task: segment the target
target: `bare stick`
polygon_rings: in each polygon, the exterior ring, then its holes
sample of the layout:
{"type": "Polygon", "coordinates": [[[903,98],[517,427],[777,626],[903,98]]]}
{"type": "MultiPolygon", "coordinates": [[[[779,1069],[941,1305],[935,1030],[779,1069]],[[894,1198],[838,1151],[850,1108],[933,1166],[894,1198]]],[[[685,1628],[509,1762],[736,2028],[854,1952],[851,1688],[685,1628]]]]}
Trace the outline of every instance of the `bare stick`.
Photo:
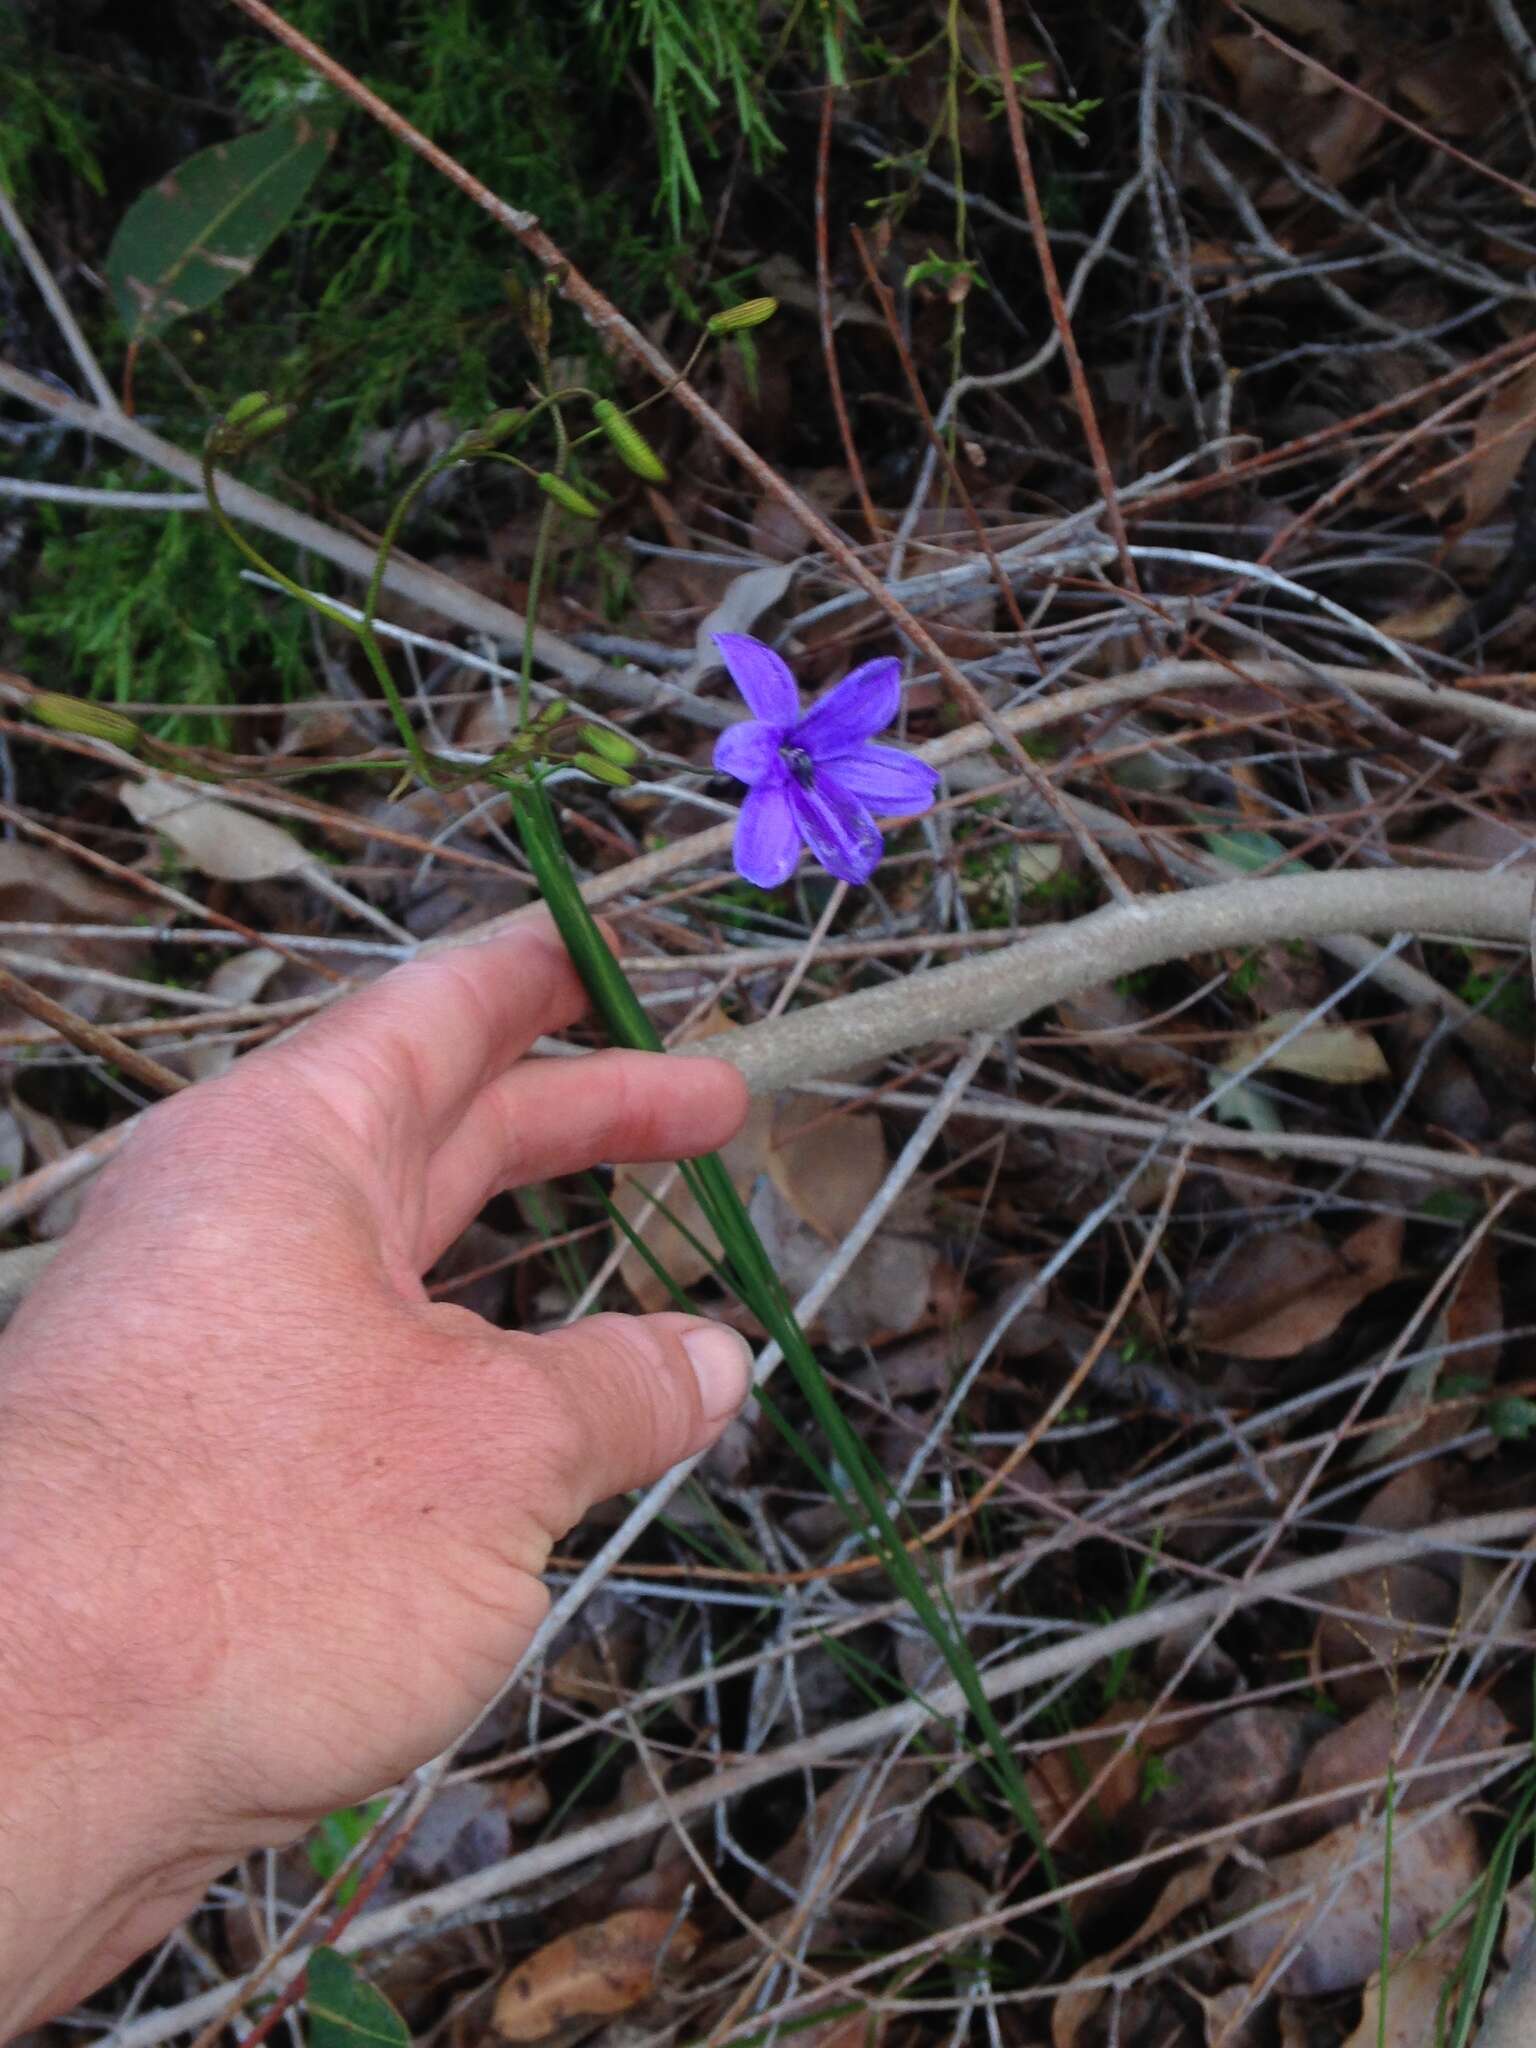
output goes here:
{"type": "MultiPolygon", "coordinates": [[[[336,1946],[355,1953],[421,1931],[453,1911],[506,1894],[664,1827],[674,1816],[685,1817],[784,1776],[906,1736],[964,1710],[958,1686],[950,1685],[857,1718],[834,1720],[821,1733],[743,1762],[671,1795],[671,1814],[655,1800],[570,1832],[446,1885],[363,1916],[339,1936],[336,1946]]],[[[981,1674],[988,1698],[996,1699],[1091,1667],[1104,1659],[1270,1600],[1290,1598],[1342,1578],[1375,1571],[1427,1553],[1519,1541],[1536,1528],[1536,1508],[1503,1511],[1396,1533],[1290,1563],[1242,1585],[1221,1586],[1147,1609],[1085,1633],[1024,1653],[981,1674]]],[[[242,1989],[244,1979],[144,2017],[108,2036],[113,2048],[149,2048],[202,2024],[242,1989]]],[[[279,1983],[300,1964],[294,1960],[267,1981],[279,1983]]]]}
{"type": "Polygon", "coordinates": [[[737,1064],[755,1090],[766,1091],[808,1076],[854,1069],[908,1047],[977,1030],[1001,1030],[1072,995],[1167,961],[1283,940],[1367,931],[1462,935],[1528,943],[1531,882],[1514,873],[1370,870],[1319,872],[1223,884],[1109,906],[1069,924],[1039,930],[1018,944],[755,1026],[700,1048],[737,1064]]]}
{"type": "MultiPolygon", "coordinates": [[[[1536,41],[1521,21],[1514,0],[1488,0],[1489,8],[1507,45],[1529,84],[1536,87],[1536,41]]],[[[1532,1967],[1536,1969],[1536,1953],[1532,1954],[1532,1967]]]]}
{"type": "Polygon", "coordinates": [[[1139,591],[1139,580],[1128,550],[1126,529],[1089,385],[1063,296],[1027,141],[1001,0],[987,0],[994,61],[1005,104],[1010,140],[1055,331],[1060,338],[1076,404],[1112,536],[1120,553],[1123,579],[1129,591],[1139,591]]]}
{"type": "MultiPolygon", "coordinates": [[[[199,459],[119,411],[72,398],[9,364],[0,361],[0,389],[86,433],[102,437],[169,474],[201,487],[199,459]]],[[[366,584],[376,560],[374,549],[220,472],[219,495],[230,514],[332,562],[366,584]]],[[[521,615],[491,599],[478,596],[444,574],[395,555],[383,579],[388,588],[472,630],[484,632],[502,644],[521,645],[526,624],[521,615]]],[[[574,686],[603,671],[605,664],[540,628],[533,639],[536,659],[574,686]]]]}
{"type": "Polygon", "coordinates": [[[81,1017],[34,988],[0,964],[0,997],[58,1034],[84,1052],[117,1065],[126,1076],[162,1095],[174,1094],[189,1085],[187,1079],[123,1042],[109,1031],[81,1017]]]}
{"type": "Polygon", "coordinates": [[[103,410],[120,416],[120,408],[109,382],[84,337],[57,283],[0,183],[0,223],[12,239],[89,387],[103,410]]]}

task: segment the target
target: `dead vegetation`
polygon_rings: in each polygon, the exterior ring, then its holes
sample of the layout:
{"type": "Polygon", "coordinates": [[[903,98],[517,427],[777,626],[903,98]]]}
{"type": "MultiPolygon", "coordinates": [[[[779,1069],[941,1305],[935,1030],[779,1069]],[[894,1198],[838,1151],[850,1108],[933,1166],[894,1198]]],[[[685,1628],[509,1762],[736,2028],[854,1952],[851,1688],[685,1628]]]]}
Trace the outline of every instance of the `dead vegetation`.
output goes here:
{"type": "MultiPolygon", "coordinates": [[[[1497,1983],[1529,1929],[1532,1198],[1536,1185],[1529,907],[1536,673],[1536,42],[1509,0],[1007,9],[975,0],[881,26],[888,64],[782,80],[790,150],[763,175],[719,167],[710,258],[781,300],[760,345],[709,357],[679,403],[649,413],[671,483],[612,476],[601,548],[567,546],[540,614],[539,678],[618,719],[648,755],[634,792],[564,792],[568,838],[672,1042],[719,1037],[761,1089],[728,1163],[854,1417],[943,1577],[1026,1769],[1060,1884],[988,1794],[930,1648],[837,1512],[756,1414],[703,1463],[577,1532],[536,1657],[456,1757],[347,1833],[235,1873],[176,1943],[80,2019],[125,2048],[195,2033],[325,1935],[357,1953],[423,2042],[1005,2042],[1011,2048],[1415,2048],[1457,2011],[1474,2038],[1473,1954],[1497,1983]],[[858,893],[810,872],[768,897],[736,880],[711,739],[730,714],[706,636],[723,628],[773,639],[811,688],[896,645],[913,655],[907,737],[945,770],[945,797],[858,893]]],[[[515,913],[530,895],[497,798],[382,792],[378,777],[273,783],[388,739],[362,678],[318,635],[313,701],[223,705],[248,769],[216,793],[92,740],[5,719],[0,965],[110,1037],[83,1047],[19,1011],[5,1018],[8,1290],[58,1241],[139,1094],[113,1044],[196,1081],[391,961],[515,913]]],[[[430,745],[482,755],[506,735],[535,513],[456,484],[391,577],[390,638],[430,745]]],[[[656,1293],[589,1190],[561,1185],[498,1200],[433,1276],[437,1293],[530,1326],[656,1293]]],[[[0,365],[0,391],[167,486],[176,451],[84,373],[68,327],[53,349],[0,365]]],[[[346,567],[350,527],[247,492],[239,515],[346,567]]],[[[685,1285],[711,1285],[684,1232],[653,1215],[648,1240],[685,1285]]],[[[665,316],[639,340],[680,359],[687,344],[665,316]]],[[[621,338],[613,374],[649,389],[621,338]]]]}

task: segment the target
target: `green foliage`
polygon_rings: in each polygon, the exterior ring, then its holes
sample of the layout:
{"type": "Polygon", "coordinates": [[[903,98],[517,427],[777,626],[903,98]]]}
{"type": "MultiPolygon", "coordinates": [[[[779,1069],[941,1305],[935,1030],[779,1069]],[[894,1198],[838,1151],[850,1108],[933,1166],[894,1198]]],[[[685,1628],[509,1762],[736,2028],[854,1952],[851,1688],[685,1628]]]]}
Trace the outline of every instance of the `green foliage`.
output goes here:
{"type": "Polygon", "coordinates": [[[323,165],[336,131],[327,123],[298,112],[263,129],[208,148],[180,164],[139,197],[121,221],[104,266],[124,326],[136,341],[159,331],[176,319],[209,307],[249,272],[291,219],[323,165]]]}
{"type": "Polygon", "coordinates": [[[1464,1188],[1450,1187],[1434,1191],[1419,1203],[1417,1213],[1426,1218],[1460,1225],[1474,1223],[1483,1213],[1483,1202],[1475,1192],[1464,1188]]]}
{"type": "MultiPolygon", "coordinates": [[[[310,695],[308,624],[298,607],[275,604],[243,579],[241,562],[205,517],[195,514],[85,513],[44,505],[36,516],[46,535],[30,588],[31,603],[10,620],[29,671],[42,686],[122,703],[151,702],[206,704],[237,700],[253,673],[263,680],[260,694],[310,695]]],[[[230,743],[220,720],[170,721],[159,737],[221,746],[230,743]]]]}
{"type": "Polygon", "coordinates": [[[313,1950],[307,1965],[307,2003],[310,2019],[309,2048],[410,2048],[410,2034],[403,2021],[383,1993],[362,1978],[355,1964],[335,1950],[323,1947],[313,1950]]]}
{"type": "Polygon", "coordinates": [[[1490,1402],[1487,1412],[1488,1426],[1495,1437],[1507,1441],[1523,1442],[1529,1439],[1536,1426],[1536,1403],[1526,1397],[1510,1395],[1490,1402]]]}
{"type": "Polygon", "coordinates": [[[1506,969],[1496,973],[1472,972],[1465,975],[1456,991],[1461,1000],[1515,1033],[1529,1033],[1533,1017],[1532,990],[1528,974],[1506,969]]]}
{"type": "Polygon", "coordinates": [[[1164,1758],[1150,1753],[1142,1761],[1139,1795],[1142,1804],[1149,1803],[1158,1793],[1173,1789],[1179,1782],[1176,1774],[1164,1758]]]}
{"type": "Polygon", "coordinates": [[[701,144],[712,154],[720,148],[712,128],[722,112],[749,149],[755,167],[780,146],[765,113],[761,91],[764,51],[761,12],[755,0],[633,0],[617,8],[605,0],[587,0],[582,17],[594,32],[611,87],[639,56],[648,61],[660,170],[655,201],[677,235],[703,204],[690,149],[701,144]]]}
{"type": "Polygon", "coordinates": [[[48,51],[41,49],[16,0],[0,0],[0,80],[4,80],[4,118],[0,120],[0,186],[23,205],[32,195],[32,167],[44,154],[57,157],[96,194],[106,188],[96,153],[95,125],[83,107],[67,73],[48,51]]]}
{"type": "MultiPolygon", "coordinates": [[[[317,1826],[305,1846],[309,1862],[318,1877],[326,1882],[334,1876],[360,1842],[364,1840],[386,1808],[388,1801],[381,1797],[357,1806],[341,1809],[325,1817],[317,1826]]],[[[336,1896],[338,1905],[347,1905],[357,1891],[357,1879],[354,1874],[339,1887],[336,1896]]]]}
{"type": "Polygon", "coordinates": [[[1258,948],[1246,953],[1229,975],[1227,985],[1232,996],[1241,998],[1251,994],[1257,985],[1262,968],[1262,954],[1258,948]]]}

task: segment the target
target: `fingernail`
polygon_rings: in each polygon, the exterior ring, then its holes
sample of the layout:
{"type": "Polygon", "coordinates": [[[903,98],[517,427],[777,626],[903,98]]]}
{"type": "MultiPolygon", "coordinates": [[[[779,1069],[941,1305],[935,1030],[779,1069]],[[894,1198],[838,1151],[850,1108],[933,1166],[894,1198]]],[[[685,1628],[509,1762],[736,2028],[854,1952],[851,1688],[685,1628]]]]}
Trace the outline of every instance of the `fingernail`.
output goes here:
{"type": "Polygon", "coordinates": [[[721,1421],[741,1407],[751,1384],[753,1359],[751,1349],[743,1338],[723,1325],[709,1325],[689,1333],[681,1340],[697,1378],[704,1414],[710,1422],[721,1421]]]}

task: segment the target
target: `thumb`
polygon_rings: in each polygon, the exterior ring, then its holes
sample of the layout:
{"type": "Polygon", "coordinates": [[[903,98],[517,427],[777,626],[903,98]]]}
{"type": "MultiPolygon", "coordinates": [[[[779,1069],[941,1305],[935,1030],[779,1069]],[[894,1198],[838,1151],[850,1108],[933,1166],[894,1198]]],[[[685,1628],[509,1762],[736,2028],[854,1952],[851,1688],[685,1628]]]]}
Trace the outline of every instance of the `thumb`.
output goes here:
{"type": "Polygon", "coordinates": [[[725,1325],[676,1313],[643,1316],[601,1314],[557,1331],[521,1340],[518,1350],[541,1382],[538,1412],[546,1428],[558,1500],[553,1503],[564,1528],[572,1525],[594,1505],[618,1493],[653,1482],[677,1463],[710,1447],[742,1405],[752,1385],[752,1353],[747,1341],[725,1325]]]}

